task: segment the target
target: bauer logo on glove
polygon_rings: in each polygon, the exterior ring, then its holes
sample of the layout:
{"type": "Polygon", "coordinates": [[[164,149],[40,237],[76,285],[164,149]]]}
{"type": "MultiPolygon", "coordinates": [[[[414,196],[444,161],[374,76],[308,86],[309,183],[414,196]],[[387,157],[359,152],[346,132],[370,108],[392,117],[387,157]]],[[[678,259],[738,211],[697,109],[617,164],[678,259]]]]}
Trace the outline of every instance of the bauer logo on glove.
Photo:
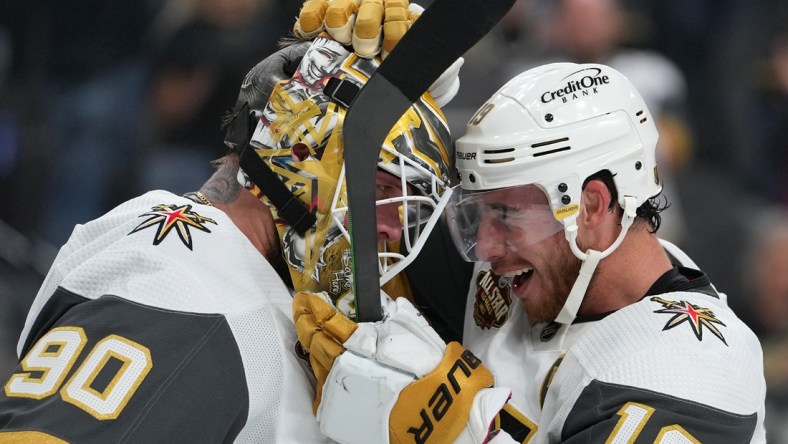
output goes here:
{"type": "Polygon", "coordinates": [[[446,347],[446,353],[437,368],[432,372],[404,389],[400,396],[408,401],[395,404],[390,417],[390,433],[396,435],[399,442],[408,442],[412,440],[417,443],[444,442],[446,437],[457,437],[465,426],[466,417],[476,394],[480,389],[492,386],[493,377],[476,356],[456,342],[451,342],[446,347]],[[430,438],[438,427],[440,437],[430,438]]]}
{"type": "Polygon", "coordinates": [[[510,396],[509,389],[492,388],[493,376],[472,353],[454,341],[446,345],[405,297],[392,301],[382,293],[385,316],[382,322],[355,324],[336,310],[327,295],[299,292],[294,296],[293,311],[298,338],[309,350],[312,367],[318,383],[318,392],[315,404],[322,433],[334,440],[344,443],[433,443],[453,442],[458,437],[464,437],[464,442],[482,442],[489,433],[490,424],[510,396]]]}

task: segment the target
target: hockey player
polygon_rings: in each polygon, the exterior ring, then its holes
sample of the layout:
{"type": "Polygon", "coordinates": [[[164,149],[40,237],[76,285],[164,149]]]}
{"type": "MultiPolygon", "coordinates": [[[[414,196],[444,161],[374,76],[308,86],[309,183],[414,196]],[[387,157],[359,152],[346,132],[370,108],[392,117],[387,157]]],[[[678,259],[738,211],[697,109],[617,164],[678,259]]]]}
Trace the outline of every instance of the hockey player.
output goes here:
{"type": "Polygon", "coordinates": [[[475,263],[475,288],[468,293],[463,344],[479,359],[466,352],[447,361],[442,356],[458,346],[443,344],[408,304],[399,299],[383,322],[355,324],[328,309],[317,297],[306,295],[309,309],[296,311],[297,317],[313,320],[297,322],[299,337],[311,336],[343,345],[325,348],[327,374],[317,415],[323,431],[342,442],[452,442],[499,442],[765,443],[763,355],[757,338],[728,307],[726,298],[679,248],[658,238],[661,186],[654,156],[658,133],[640,95],[622,74],[604,65],[563,63],[540,66],[513,78],[485,103],[469,121],[466,134],[456,142],[461,185],[448,208],[449,223],[459,251],[475,263]],[[494,376],[495,387],[477,391],[471,404],[465,396],[468,383],[484,365],[494,376]]]}
{"type": "MultiPolygon", "coordinates": [[[[303,179],[316,172],[315,181],[290,187],[288,192],[310,190],[305,203],[318,205],[318,220],[303,237],[281,225],[287,222],[258,199],[262,190],[253,172],[238,167],[258,152],[243,143],[243,125],[232,122],[226,140],[234,151],[219,161],[216,173],[199,191],[182,196],[155,190],[122,204],[100,218],[76,227],[69,241],[62,248],[32,306],[19,342],[20,364],[4,382],[0,398],[0,442],[168,442],[325,442],[312,417],[314,382],[296,342],[291,316],[291,290],[282,279],[291,276],[282,262],[280,240],[287,238],[288,265],[308,268],[306,278],[294,271],[292,276],[306,280],[320,276],[319,282],[343,289],[346,254],[338,246],[344,226],[341,214],[327,210],[334,194],[341,195],[341,180],[319,176],[317,169],[303,168],[303,179]],[[329,233],[331,242],[325,255],[308,256],[314,239],[329,233]]],[[[397,163],[397,152],[385,155],[388,167],[419,170],[412,180],[382,172],[377,187],[387,200],[377,213],[382,240],[396,241],[403,235],[397,203],[407,192],[434,185],[434,193],[416,197],[410,217],[415,229],[422,214],[436,205],[433,199],[444,197],[449,141],[445,122],[437,106],[426,96],[421,108],[409,111],[408,119],[423,118],[420,133],[403,124],[392,132],[391,148],[402,143],[426,144],[427,153],[412,152],[432,169],[397,163]]],[[[291,45],[262,62],[246,77],[236,110],[236,122],[245,122],[248,111],[258,119],[275,83],[316,66],[326,68],[329,55],[341,61],[358,58],[344,46],[328,38],[316,38],[316,42],[291,45]]],[[[341,141],[336,130],[328,146],[288,146],[289,160],[274,156],[270,167],[293,167],[322,158],[337,174],[341,169],[341,141]]],[[[276,100],[288,100],[288,94],[311,94],[301,75],[277,86],[276,100]]],[[[322,96],[314,109],[337,109],[322,96]]],[[[279,150],[293,133],[284,130],[279,150]]],[[[330,65],[332,74],[339,74],[339,63],[330,65]]],[[[373,62],[358,61],[362,66],[375,68],[373,62]]],[[[333,132],[321,126],[326,138],[333,132]]],[[[445,86],[455,82],[450,74],[445,86]]]]}
{"type": "MultiPolygon", "coordinates": [[[[232,153],[221,160],[216,171],[199,192],[181,196],[157,189],[124,203],[98,219],[76,226],[68,242],[62,247],[30,309],[17,347],[21,362],[4,383],[0,397],[0,442],[83,443],[135,442],[283,442],[324,440],[308,420],[312,390],[303,361],[296,355],[289,312],[291,293],[276,270],[279,244],[269,209],[237,184],[238,156],[232,153]]],[[[303,55],[305,47],[295,45],[282,50],[256,67],[258,76],[275,79],[290,77],[282,68],[303,55]]]]}

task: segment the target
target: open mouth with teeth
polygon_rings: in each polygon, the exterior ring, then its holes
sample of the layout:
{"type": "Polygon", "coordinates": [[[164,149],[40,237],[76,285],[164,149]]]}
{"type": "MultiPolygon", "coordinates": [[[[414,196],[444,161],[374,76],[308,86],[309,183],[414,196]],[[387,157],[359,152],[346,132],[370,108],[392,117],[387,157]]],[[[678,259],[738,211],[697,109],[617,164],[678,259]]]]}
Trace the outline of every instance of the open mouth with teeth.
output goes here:
{"type": "Polygon", "coordinates": [[[517,290],[524,287],[527,283],[533,274],[534,269],[531,267],[526,267],[519,270],[508,271],[503,273],[502,276],[511,279],[511,285],[513,289],[517,290]]]}

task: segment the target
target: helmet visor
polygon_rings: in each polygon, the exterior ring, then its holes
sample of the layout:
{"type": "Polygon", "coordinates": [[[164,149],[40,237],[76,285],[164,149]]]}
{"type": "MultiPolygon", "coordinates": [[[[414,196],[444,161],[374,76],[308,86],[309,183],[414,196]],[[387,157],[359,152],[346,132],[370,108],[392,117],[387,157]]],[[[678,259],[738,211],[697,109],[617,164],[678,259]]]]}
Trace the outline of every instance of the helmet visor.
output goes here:
{"type": "Polygon", "coordinates": [[[447,208],[448,223],[455,246],[466,261],[487,261],[535,244],[555,234],[563,229],[563,224],[556,219],[549,205],[547,197],[539,187],[530,184],[496,190],[471,192],[456,189],[447,208]]]}

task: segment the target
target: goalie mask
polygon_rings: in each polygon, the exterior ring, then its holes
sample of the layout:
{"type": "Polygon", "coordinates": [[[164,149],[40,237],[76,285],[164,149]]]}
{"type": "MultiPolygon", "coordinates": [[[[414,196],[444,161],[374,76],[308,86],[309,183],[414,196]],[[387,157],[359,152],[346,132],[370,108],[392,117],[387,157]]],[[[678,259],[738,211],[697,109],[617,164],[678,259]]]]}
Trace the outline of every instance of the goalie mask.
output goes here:
{"type": "MultiPolygon", "coordinates": [[[[486,260],[476,256],[484,239],[477,239],[482,216],[506,228],[517,225],[521,246],[532,244],[563,230],[572,251],[584,264],[557,322],[572,323],[597,263],[617,248],[634,219],[637,207],[662,191],[655,160],[655,151],[658,135],[653,119],[640,95],[627,78],[610,67],[594,64],[555,63],[526,71],[508,82],[483,105],[469,121],[466,134],[457,141],[457,167],[460,173],[462,192],[456,193],[449,207],[450,228],[455,243],[468,260],[486,260]],[[580,250],[577,245],[577,219],[584,180],[603,170],[611,171],[618,193],[618,203],[623,207],[622,230],[614,243],[603,252],[580,250]],[[509,193],[512,189],[528,203],[508,214],[492,203],[493,192],[509,193]]],[[[513,241],[503,240],[502,248],[512,248],[513,241]]]]}
{"type": "MultiPolygon", "coordinates": [[[[241,171],[238,176],[243,185],[270,207],[276,220],[284,255],[295,289],[299,291],[327,291],[337,307],[350,316],[355,316],[352,292],[352,270],[350,238],[347,226],[347,195],[345,185],[344,153],[341,129],[347,107],[358,90],[374,72],[381,60],[359,58],[333,39],[318,37],[310,46],[293,76],[276,85],[252,136],[251,145],[255,152],[317,220],[302,236],[282,216],[282,208],[274,207],[260,188],[241,171]]],[[[415,258],[451,194],[451,189],[447,187],[451,142],[448,125],[440,109],[426,92],[402,117],[391,130],[380,150],[377,166],[379,170],[392,174],[397,178],[376,188],[379,225],[381,211],[396,211],[395,217],[402,226],[401,238],[394,242],[378,241],[381,286],[393,277],[415,258]]]]}

